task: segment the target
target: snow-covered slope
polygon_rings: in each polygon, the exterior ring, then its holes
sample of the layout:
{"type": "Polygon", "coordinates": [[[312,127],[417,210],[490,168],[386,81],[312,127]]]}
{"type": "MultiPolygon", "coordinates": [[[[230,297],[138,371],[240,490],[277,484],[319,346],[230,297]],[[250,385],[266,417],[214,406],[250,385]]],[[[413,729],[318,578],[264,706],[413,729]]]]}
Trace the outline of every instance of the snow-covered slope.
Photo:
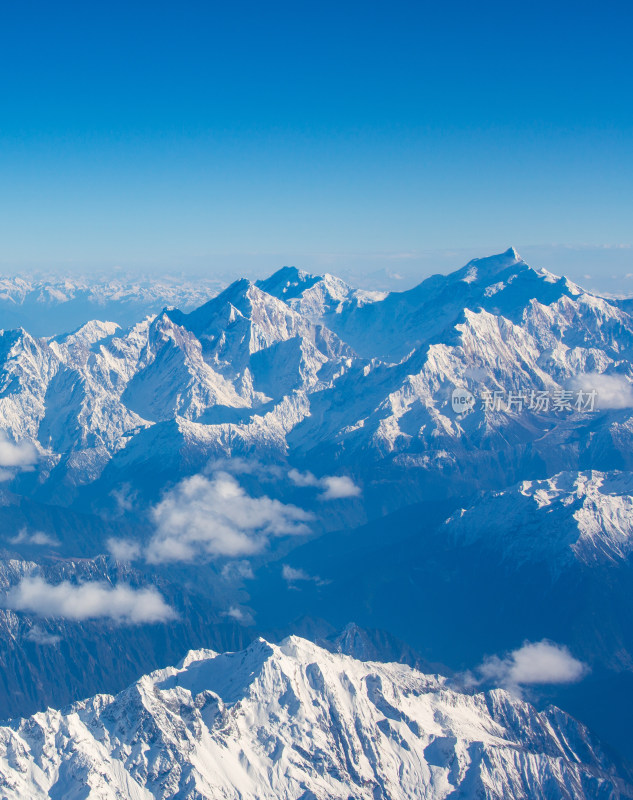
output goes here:
{"type": "Polygon", "coordinates": [[[0,772],[3,798],[10,800],[58,797],[145,800],[152,798],[233,798],[243,800],[323,800],[424,798],[430,800],[453,797],[567,800],[633,797],[633,789],[621,776],[583,726],[553,707],[540,713],[501,690],[470,696],[451,689],[442,678],[426,676],[404,665],[365,663],[328,652],[294,636],[277,646],[260,639],[243,652],[218,655],[210,651],[191,651],[180,666],[149,674],[117,697],[100,695],[61,712],[52,710],[0,727],[0,772]]]}
{"type": "Polygon", "coordinates": [[[525,263],[514,249],[510,248],[506,253],[482,259],[475,259],[461,269],[449,275],[434,275],[409,291],[389,293],[385,298],[372,298],[381,302],[369,302],[340,289],[327,292],[327,283],[299,282],[290,303],[297,304],[298,286],[306,286],[300,295],[307,308],[321,309],[324,321],[363,356],[398,361],[426,341],[436,338],[457,322],[464,307],[476,311],[484,309],[516,321],[520,319],[524,309],[533,298],[548,305],[564,296],[575,296],[582,293],[574,284],[545,272],[533,270],[525,263]],[[315,290],[341,300],[334,308],[331,302],[315,304],[310,299],[315,290]]]}
{"type": "Polygon", "coordinates": [[[605,473],[589,471],[580,473],[568,472],[560,473],[549,479],[524,481],[508,490],[485,492],[467,509],[462,509],[445,521],[445,534],[464,544],[472,544],[478,541],[504,555],[505,559],[518,567],[527,562],[547,562],[553,570],[561,570],[570,560],[577,559],[586,564],[616,564],[627,559],[633,549],[633,475],[629,473],[605,473]]]}
{"type": "Polygon", "coordinates": [[[314,322],[320,322],[336,331],[337,320],[342,319],[365,305],[384,300],[388,293],[383,292],[354,289],[339,278],[327,273],[322,276],[315,276],[294,267],[284,267],[265,280],[256,282],[259,288],[289,305],[294,310],[314,322]]]}

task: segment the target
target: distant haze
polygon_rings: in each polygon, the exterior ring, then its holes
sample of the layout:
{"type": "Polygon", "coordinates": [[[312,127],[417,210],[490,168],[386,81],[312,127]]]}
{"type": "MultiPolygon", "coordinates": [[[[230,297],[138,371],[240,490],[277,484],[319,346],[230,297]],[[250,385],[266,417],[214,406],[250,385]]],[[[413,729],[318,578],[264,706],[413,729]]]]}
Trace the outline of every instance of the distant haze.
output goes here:
{"type": "Polygon", "coordinates": [[[566,276],[584,288],[599,294],[633,296],[633,246],[625,244],[610,245],[532,244],[521,245],[514,242],[497,242],[487,248],[454,248],[372,253],[313,253],[301,252],[212,254],[193,263],[175,261],[171,265],[162,261],[133,264],[126,267],[82,264],[67,265],[48,263],[45,268],[32,266],[19,268],[0,259],[0,276],[12,278],[21,273],[28,279],[35,277],[55,281],[68,277],[73,280],[82,275],[89,283],[119,281],[125,286],[142,278],[149,285],[156,281],[178,287],[201,278],[205,280],[205,286],[217,289],[239,278],[260,279],[268,276],[282,266],[294,266],[314,274],[333,273],[355,287],[379,290],[398,291],[413,287],[432,274],[447,274],[463,266],[474,258],[481,258],[504,250],[512,244],[531,266],[566,276]]]}

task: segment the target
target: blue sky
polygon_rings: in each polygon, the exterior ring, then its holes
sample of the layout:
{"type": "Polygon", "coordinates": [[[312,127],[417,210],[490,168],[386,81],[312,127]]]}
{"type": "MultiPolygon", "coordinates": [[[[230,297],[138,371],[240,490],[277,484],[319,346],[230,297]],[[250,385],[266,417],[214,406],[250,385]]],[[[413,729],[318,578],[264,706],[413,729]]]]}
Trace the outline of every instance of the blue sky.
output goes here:
{"type": "Polygon", "coordinates": [[[633,57],[629,39],[633,13],[624,3],[308,2],[163,3],[27,3],[4,6],[0,20],[0,218],[0,269],[139,270],[262,273],[285,263],[364,276],[388,272],[419,277],[513,245],[538,265],[587,277],[583,282],[628,290],[626,274],[633,273],[633,57]]]}

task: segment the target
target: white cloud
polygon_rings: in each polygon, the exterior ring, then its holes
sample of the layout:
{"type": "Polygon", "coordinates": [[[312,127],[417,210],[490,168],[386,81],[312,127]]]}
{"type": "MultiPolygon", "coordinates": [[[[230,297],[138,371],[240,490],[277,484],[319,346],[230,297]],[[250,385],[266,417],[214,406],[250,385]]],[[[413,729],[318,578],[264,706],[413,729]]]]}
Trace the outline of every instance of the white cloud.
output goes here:
{"type": "Polygon", "coordinates": [[[57,645],[61,640],[61,636],[48,633],[42,629],[39,625],[35,624],[28,632],[25,637],[28,640],[40,645],[57,645]]]}
{"type": "Polygon", "coordinates": [[[38,457],[37,452],[33,444],[27,441],[23,441],[18,443],[12,442],[4,432],[0,434],[0,467],[9,468],[23,468],[32,466],[37,463],[38,457]]]}
{"type": "Polygon", "coordinates": [[[227,611],[223,612],[223,615],[243,625],[251,625],[255,622],[253,616],[250,612],[236,606],[231,606],[227,611]]]}
{"type": "Polygon", "coordinates": [[[123,539],[109,538],[106,543],[108,550],[117,561],[126,562],[130,562],[137,559],[141,556],[141,548],[138,543],[128,539],[123,539]]]}
{"type": "Polygon", "coordinates": [[[132,490],[130,483],[125,483],[110,492],[110,496],[115,500],[117,514],[120,515],[132,511],[137,497],[137,492],[132,490]]]}
{"type": "Polygon", "coordinates": [[[284,473],[281,467],[268,463],[263,463],[253,458],[244,459],[240,457],[234,456],[227,459],[217,459],[209,462],[203,473],[210,476],[222,471],[236,476],[245,475],[255,476],[261,482],[276,480],[283,478],[284,473]]]}
{"type": "Polygon", "coordinates": [[[28,612],[47,617],[58,617],[79,621],[91,619],[109,619],[117,622],[134,624],[162,622],[173,619],[177,616],[175,611],[165,603],[164,599],[155,587],[135,589],[125,584],[112,586],[104,582],[88,582],[77,585],[64,581],[58,584],[49,584],[40,576],[30,576],[22,579],[19,584],[11,588],[6,595],[4,606],[16,610],[28,612]]]}
{"type": "Polygon", "coordinates": [[[595,407],[600,410],[629,408],[633,408],[633,384],[623,375],[609,375],[594,372],[576,376],[570,381],[572,390],[582,390],[586,392],[596,391],[595,407]]]}
{"type": "Polygon", "coordinates": [[[298,582],[313,582],[320,586],[325,585],[329,581],[324,581],[319,577],[310,575],[300,568],[295,568],[285,563],[282,568],[282,578],[288,583],[291,588],[298,582]]]}
{"type": "Polygon", "coordinates": [[[191,561],[196,558],[223,556],[236,557],[257,553],[264,548],[271,537],[307,533],[307,522],[312,519],[312,515],[294,505],[287,505],[268,497],[250,497],[231,474],[220,472],[212,478],[198,475],[185,479],[172,489],[152,511],[156,531],[145,552],[148,562],[191,561]]]}
{"type": "Polygon", "coordinates": [[[295,469],[291,469],[288,474],[291,481],[296,485],[300,487],[319,487],[323,490],[319,497],[323,500],[331,500],[355,497],[361,495],[361,489],[347,476],[325,476],[318,478],[312,473],[308,471],[303,473],[295,469]]]}
{"type": "Polygon", "coordinates": [[[306,487],[319,486],[320,482],[313,473],[307,471],[303,473],[293,467],[289,472],[288,475],[291,481],[296,485],[300,487],[306,487]]]}
{"type": "Polygon", "coordinates": [[[493,683],[521,695],[522,686],[545,684],[565,684],[579,682],[588,672],[587,665],[573,657],[567,647],[545,640],[533,643],[525,642],[522,647],[511,652],[502,658],[495,656],[487,658],[476,670],[481,677],[480,682],[493,683]]]}
{"type": "Polygon", "coordinates": [[[284,564],[282,570],[282,577],[288,582],[305,581],[313,579],[305,571],[299,568],[294,568],[290,565],[284,564]]]}
{"type": "Polygon", "coordinates": [[[12,480],[18,471],[32,471],[38,460],[38,454],[36,449],[33,444],[27,441],[16,443],[10,440],[6,433],[0,431],[0,482],[12,480]]]}
{"type": "Polygon", "coordinates": [[[228,580],[254,579],[254,574],[251,564],[247,560],[229,561],[222,569],[222,577],[228,580]]]}
{"type": "Polygon", "coordinates": [[[355,497],[361,495],[361,489],[347,476],[325,476],[321,482],[324,488],[321,498],[325,500],[330,500],[355,497]]]}
{"type": "Polygon", "coordinates": [[[41,531],[37,531],[30,533],[23,527],[18,534],[7,540],[12,544],[23,544],[39,546],[46,546],[59,547],[60,543],[58,539],[41,531]]]}

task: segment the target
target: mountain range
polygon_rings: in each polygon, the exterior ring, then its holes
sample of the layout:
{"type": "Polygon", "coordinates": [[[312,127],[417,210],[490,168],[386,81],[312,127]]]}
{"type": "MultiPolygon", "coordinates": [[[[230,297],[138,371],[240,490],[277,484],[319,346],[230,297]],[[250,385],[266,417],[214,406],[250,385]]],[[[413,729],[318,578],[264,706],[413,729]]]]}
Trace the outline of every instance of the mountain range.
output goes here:
{"type": "MultiPolygon", "coordinates": [[[[360,625],[371,660],[405,661],[426,671],[430,663],[448,680],[471,672],[486,691],[501,686],[544,709],[553,701],[594,731],[618,757],[633,758],[628,728],[633,702],[632,504],[633,500],[633,319],[630,301],[601,297],[545,271],[533,269],[513,250],[471,262],[453,274],[432,276],[408,292],[357,291],[332,275],[316,276],[288,266],[262,281],[239,280],[227,287],[110,287],[104,296],[105,319],[94,319],[96,289],[65,287],[70,300],[60,302],[55,284],[26,288],[19,303],[9,281],[2,302],[14,304],[0,335],[0,546],[1,715],[20,718],[100,692],[120,692],[141,675],[178,660],[187,649],[239,650],[262,635],[274,643],[296,633],[325,645],[352,621],[360,625]],[[568,680],[551,680],[551,672],[517,688],[489,667],[540,643],[584,666],[568,680]],[[29,330],[30,304],[37,310],[35,330],[29,330]]],[[[551,724],[534,712],[536,728],[551,724]]]]}

